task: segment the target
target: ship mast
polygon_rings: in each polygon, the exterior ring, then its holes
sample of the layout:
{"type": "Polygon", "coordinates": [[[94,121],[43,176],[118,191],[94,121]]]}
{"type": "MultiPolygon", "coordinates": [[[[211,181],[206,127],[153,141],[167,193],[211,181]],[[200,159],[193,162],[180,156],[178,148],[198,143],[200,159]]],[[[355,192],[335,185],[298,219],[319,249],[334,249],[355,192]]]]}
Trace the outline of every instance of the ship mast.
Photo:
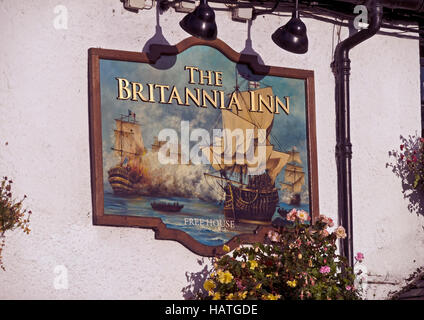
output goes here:
{"type": "MultiPolygon", "coordinates": [[[[130,111],[128,115],[120,114],[120,118],[115,119],[116,123],[115,136],[115,145],[111,149],[115,151],[120,158],[120,166],[127,160],[133,163],[137,156],[143,155],[144,148],[142,136],[141,131],[141,127],[139,123],[135,118],[135,114],[130,111]]],[[[132,163],[132,165],[139,166],[132,163]]]]}
{"type": "Polygon", "coordinates": [[[305,174],[301,165],[300,167],[301,161],[300,156],[298,151],[294,147],[290,152],[291,155],[290,160],[286,167],[285,172],[284,182],[280,183],[281,187],[281,190],[288,190],[292,193],[299,193],[301,187],[305,182],[305,174]]]}
{"type": "Polygon", "coordinates": [[[229,129],[231,133],[236,129],[242,129],[244,133],[253,130],[253,142],[254,154],[259,151],[259,141],[265,141],[265,159],[266,163],[265,167],[257,167],[258,164],[251,163],[246,159],[241,164],[238,160],[238,155],[245,154],[246,157],[252,141],[246,137],[240,145],[237,141],[234,147],[233,137],[224,136],[214,140],[213,145],[207,146],[202,149],[213,169],[219,172],[219,176],[226,179],[233,178],[229,181],[239,180],[239,184],[247,183],[246,179],[248,175],[256,175],[265,170],[271,179],[271,183],[274,183],[278,175],[286,164],[290,162],[293,157],[290,152],[284,152],[276,150],[270,140],[271,132],[274,120],[274,114],[271,112],[251,112],[250,107],[252,104],[250,100],[259,95],[266,97],[273,97],[272,87],[269,86],[261,88],[259,82],[249,81],[247,90],[240,92],[240,88],[237,70],[236,69],[234,91],[229,96],[236,95],[241,107],[233,107],[230,109],[221,110],[222,128],[229,129]],[[230,152],[233,159],[229,164],[225,159],[230,152]],[[260,136],[260,129],[266,130],[265,137],[260,136]],[[233,176],[234,173],[239,174],[238,178],[233,176]]]}

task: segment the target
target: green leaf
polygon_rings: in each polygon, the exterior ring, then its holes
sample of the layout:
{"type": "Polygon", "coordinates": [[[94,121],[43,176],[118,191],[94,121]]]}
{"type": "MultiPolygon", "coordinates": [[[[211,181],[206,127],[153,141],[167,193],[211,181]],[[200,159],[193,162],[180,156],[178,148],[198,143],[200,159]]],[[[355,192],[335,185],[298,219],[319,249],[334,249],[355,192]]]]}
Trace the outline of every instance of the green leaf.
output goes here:
{"type": "Polygon", "coordinates": [[[415,178],[413,186],[415,188],[417,188],[419,182],[421,177],[420,176],[419,174],[415,174],[415,178]]]}

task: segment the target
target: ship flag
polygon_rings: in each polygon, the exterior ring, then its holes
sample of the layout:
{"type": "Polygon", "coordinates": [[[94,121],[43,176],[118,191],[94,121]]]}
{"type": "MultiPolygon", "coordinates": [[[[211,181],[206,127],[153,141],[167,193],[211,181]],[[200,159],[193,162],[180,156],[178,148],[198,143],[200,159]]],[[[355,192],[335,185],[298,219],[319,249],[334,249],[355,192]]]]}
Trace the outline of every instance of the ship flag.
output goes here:
{"type": "Polygon", "coordinates": [[[129,109],[128,110],[128,117],[133,117],[134,121],[136,118],[136,114],[129,109]]]}
{"type": "Polygon", "coordinates": [[[260,83],[256,81],[249,81],[248,86],[249,84],[249,89],[256,89],[260,88],[260,83]]]}

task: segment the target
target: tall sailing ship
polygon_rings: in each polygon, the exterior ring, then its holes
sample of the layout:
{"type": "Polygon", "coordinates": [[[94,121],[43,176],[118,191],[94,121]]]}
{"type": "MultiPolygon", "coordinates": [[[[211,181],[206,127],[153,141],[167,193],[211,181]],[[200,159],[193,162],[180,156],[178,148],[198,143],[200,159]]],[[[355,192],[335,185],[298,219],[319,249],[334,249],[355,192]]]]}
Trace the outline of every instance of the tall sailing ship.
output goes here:
{"type": "Polygon", "coordinates": [[[115,194],[122,195],[133,195],[137,193],[137,189],[136,185],[142,182],[143,176],[143,170],[142,157],[145,151],[142,135],[141,126],[137,120],[136,120],[136,114],[129,110],[127,115],[121,115],[119,119],[115,119],[116,128],[114,131],[114,145],[113,149],[120,160],[118,164],[108,170],[108,180],[115,194]]]}
{"type": "Polygon", "coordinates": [[[299,152],[294,148],[290,151],[292,154],[292,162],[288,163],[285,169],[284,182],[280,183],[281,190],[286,190],[289,194],[290,198],[289,203],[291,205],[299,205],[301,201],[301,194],[302,188],[305,183],[305,173],[302,166],[300,164],[302,163],[300,157],[299,152]]]}
{"type": "Polygon", "coordinates": [[[225,193],[224,207],[223,211],[227,219],[232,219],[237,222],[266,225],[270,224],[279,201],[278,189],[274,186],[276,178],[286,164],[297,160],[297,154],[290,152],[283,152],[276,150],[270,142],[270,136],[274,119],[274,112],[249,112],[251,91],[255,92],[255,96],[262,95],[266,99],[274,97],[271,86],[247,91],[239,91],[237,85],[235,93],[240,103],[240,111],[236,108],[222,110],[222,128],[231,130],[242,129],[245,134],[247,129],[254,129],[253,143],[251,143],[252,137],[247,137],[244,133],[244,144],[231,143],[232,149],[228,150],[228,142],[225,136],[217,138],[213,145],[202,148],[204,154],[213,168],[220,175],[205,173],[205,176],[214,178],[222,182],[221,186],[225,193]],[[263,141],[262,145],[266,152],[266,165],[255,172],[253,168],[258,165],[248,162],[245,155],[253,150],[247,150],[253,145],[255,156],[259,151],[259,141],[263,141]],[[259,135],[258,129],[265,129],[265,137],[259,135]],[[244,155],[244,161],[240,161],[240,155],[244,155]]]}

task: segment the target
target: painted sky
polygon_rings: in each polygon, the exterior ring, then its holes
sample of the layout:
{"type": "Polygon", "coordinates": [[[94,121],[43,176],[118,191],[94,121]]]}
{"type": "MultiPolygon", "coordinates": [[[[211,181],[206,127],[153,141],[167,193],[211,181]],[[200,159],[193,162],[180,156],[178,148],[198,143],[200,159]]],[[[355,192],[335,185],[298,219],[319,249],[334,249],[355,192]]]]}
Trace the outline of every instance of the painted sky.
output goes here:
{"type": "MultiPolygon", "coordinates": [[[[121,114],[128,114],[128,108],[137,114],[137,119],[141,124],[144,143],[149,150],[154,138],[162,128],[173,128],[179,133],[182,119],[190,122],[190,130],[201,128],[209,131],[215,128],[221,128],[221,112],[211,106],[207,108],[200,108],[193,104],[189,106],[184,106],[141,102],[117,100],[118,89],[116,77],[125,78],[130,81],[139,82],[143,84],[152,83],[173,86],[177,87],[184,101],[184,87],[197,88],[224,90],[229,95],[238,83],[241,91],[248,90],[248,79],[258,80],[253,77],[247,66],[238,66],[227,58],[219,51],[209,46],[194,46],[181,53],[172,61],[176,64],[163,71],[164,60],[159,60],[157,67],[147,64],[100,59],[102,125],[105,189],[109,190],[106,173],[109,168],[118,162],[111,149],[113,145],[113,131],[115,127],[114,119],[121,114]],[[189,84],[189,72],[184,70],[184,66],[195,66],[205,70],[223,71],[223,87],[194,85],[189,84]]],[[[290,96],[290,114],[286,115],[280,108],[280,114],[275,114],[274,123],[271,133],[271,142],[278,151],[288,151],[295,145],[300,153],[306,174],[306,186],[308,182],[307,160],[305,93],[305,84],[304,80],[277,77],[273,76],[266,76],[259,80],[261,88],[271,86],[274,94],[284,101],[284,96],[290,96]]],[[[283,181],[284,169],[277,178],[276,184],[283,181]]],[[[164,95],[168,97],[169,91],[164,95]]]]}

